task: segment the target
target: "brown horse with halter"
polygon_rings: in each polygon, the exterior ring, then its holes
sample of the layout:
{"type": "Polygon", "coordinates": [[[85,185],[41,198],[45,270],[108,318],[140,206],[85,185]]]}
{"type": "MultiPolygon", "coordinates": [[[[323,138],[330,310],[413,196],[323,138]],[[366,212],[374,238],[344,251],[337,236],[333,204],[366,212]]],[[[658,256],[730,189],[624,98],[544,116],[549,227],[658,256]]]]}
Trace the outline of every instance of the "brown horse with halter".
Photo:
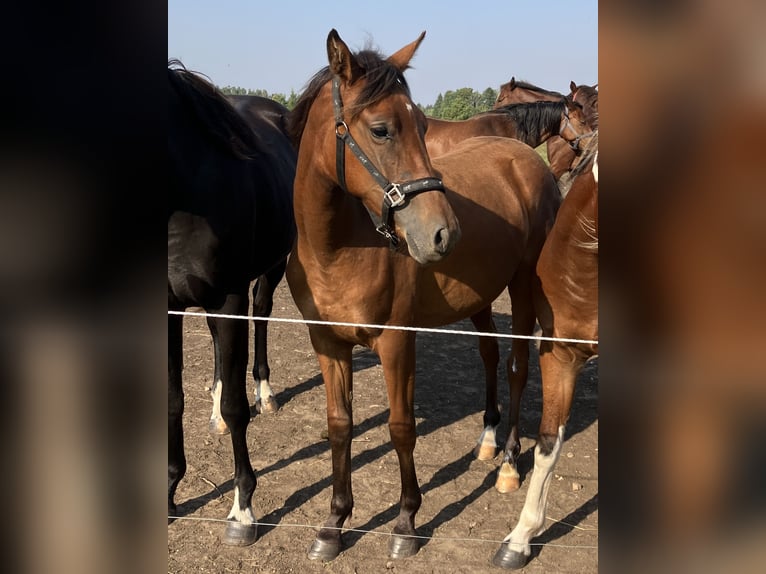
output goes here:
{"type": "MultiPolygon", "coordinates": [[[[544,89],[525,82],[517,81],[513,76],[509,82],[501,85],[494,109],[498,109],[511,103],[520,103],[536,101],[558,101],[564,97],[561,93],[544,89]]],[[[579,151],[579,142],[567,142],[562,138],[553,136],[547,140],[547,154],[551,170],[558,182],[562,175],[571,169],[575,158],[579,151]]],[[[570,85],[570,94],[566,97],[577,103],[582,107],[585,122],[590,131],[598,130],[598,97],[597,84],[592,86],[584,85],[577,85],[572,81],[570,85]]]]}
{"type": "MultiPolygon", "coordinates": [[[[444,157],[430,160],[424,140],[427,119],[412,100],[403,74],[425,34],[387,58],[367,49],[353,54],[333,29],[326,40],[329,65],[313,77],[290,116],[290,133],[299,151],[293,198],[298,236],[285,273],[296,305],[309,324],[310,337],[321,369],[326,391],[328,431],[332,454],[333,491],[329,515],[308,553],[311,559],[331,560],[341,552],[341,528],[352,512],[351,456],[353,380],[352,351],[355,344],[373,349],[381,359],[390,407],[389,431],[399,461],[401,484],[400,510],[388,548],[392,558],[407,557],[418,551],[414,518],[422,502],[413,457],[416,438],[414,408],[416,327],[434,327],[470,317],[479,331],[494,331],[490,305],[507,287],[513,301],[513,333],[530,336],[535,324],[532,295],[536,261],[561,199],[554,180],[542,159],[528,146],[514,139],[491,137],[470,138],[444,157]]],[[[529,345],[523,338],[513,345],[508,371],[516,411],[504,457],[513,464],[518,453],[518,400],[527,378],[529,345]]],[[[499,352],[496,338],[480,337],[479,347],[485,364],[488,389],[496,387],[499,352]]],[[[494,428],[500,419],[495,395],[489,399],[484,424],[494,428]]]]}
{"type": "Polygon", "coordinates": [[[531,555],[530,539],[544,530],[545,512],[548,488],[564,439],[564,429],[571,408],[576,378],[587,360],[594,358],[598,353],[597,341],[598,335],[598,132],[594,133],[583,153],[582,159],[573,170],[571,187],[558,212],[555,223],[546,240],[537,265],[537,274],[540,280],[535,286],[534,295],[535,310],[545,337],[573,340],[569,342],[542,340],[540,347],[540,362],[543,390],[543,409],[534,459],[534,468],[524,506],[516,526],[507,537],[493,559],[495,565],[507,568],[522,568],[531,555]]]}
{"type": "Polygon", "coordinates": [[[511,104],[475,115],[465,120],[454,121],[432,118],[428,118],[428,127],[425,139],[428,152],[431,157],[438,157],[449,151],[458,143],[470,137],[483,136],[496,136],[514,138],[535,148],[553,136],[557,136],[574,145],[580,136],[588,132],[584,112],[581,105],[562,96],[558,101],[549,102],[545,101],[511,104]]]}

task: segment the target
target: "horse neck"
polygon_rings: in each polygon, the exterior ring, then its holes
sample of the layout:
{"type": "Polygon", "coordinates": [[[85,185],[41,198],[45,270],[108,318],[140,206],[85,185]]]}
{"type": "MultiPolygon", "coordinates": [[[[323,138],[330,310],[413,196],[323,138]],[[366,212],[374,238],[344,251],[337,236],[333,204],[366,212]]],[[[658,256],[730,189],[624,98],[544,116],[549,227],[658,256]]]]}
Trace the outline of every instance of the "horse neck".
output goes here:
{"type": "Polygon", "coordinates": [[[508,131],[505,137],[511,137],[519,140],[534,148],[539,146],[550,138],[559,134],[561,120],[560,116],[555,117],[540,113],[537,113],[534,125],[534,130],[523,133],[522,125],[525,120],[517,121],[510,116],[505,118],[508,131]]]}

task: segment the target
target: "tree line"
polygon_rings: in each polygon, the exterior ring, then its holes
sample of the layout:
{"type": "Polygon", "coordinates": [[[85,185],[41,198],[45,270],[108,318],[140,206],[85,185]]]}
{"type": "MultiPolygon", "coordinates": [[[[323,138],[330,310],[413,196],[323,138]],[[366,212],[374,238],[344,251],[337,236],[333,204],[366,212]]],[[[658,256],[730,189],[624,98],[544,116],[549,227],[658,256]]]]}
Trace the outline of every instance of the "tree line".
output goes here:
{"type": "MultiPolygon", "coordinates": [[[[428,117],[451,120],[461,120],[466,119],[478,113],[492,109],[497,97],[497,91],[489,86],[481,93],[465,86],[456,90],[449,90],[443,94],[439,93],[434,103],[425,106],[419,103],[417,105],[428,117]]],[[[219,89],[226,95],[254,95],[269,98],[280,103],[289,109],[293,109],[300,96],[293,91],[287,96],[281,93],[269,93],[265,90],[261,89],[252,90],[233,86],[226,86],[219,89]]]]}

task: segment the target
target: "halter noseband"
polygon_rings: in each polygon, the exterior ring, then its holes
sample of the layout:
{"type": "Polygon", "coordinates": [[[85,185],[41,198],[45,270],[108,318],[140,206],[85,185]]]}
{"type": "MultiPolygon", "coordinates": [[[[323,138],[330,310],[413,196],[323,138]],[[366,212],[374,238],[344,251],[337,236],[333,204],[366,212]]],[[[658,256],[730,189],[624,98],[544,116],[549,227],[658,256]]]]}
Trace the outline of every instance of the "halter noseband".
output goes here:
{"type": "Polygon", "coordinates": [[[336,74],[333,78],[332,88],[335,118],[336,148],[336,167],[338,182],[343,190],[347,192],[345,176],[345,144],[373,177],[384,192],[380,218],[373,212],[365,206],[375,226],[376,231],[388,239],[392,250],[396,249],[399,244],[399,239],[396,234],[393,225],[394,210],[406,205],[408,198],[427,191],[438,191],[445,192],[441,178],[429,177],[398,183],[394,183],[389,181],[383,176],[359,147],[357,143],[351,135],[348,127],[343,118],[342,102],[340,92],[340,79],[336,74]]]}

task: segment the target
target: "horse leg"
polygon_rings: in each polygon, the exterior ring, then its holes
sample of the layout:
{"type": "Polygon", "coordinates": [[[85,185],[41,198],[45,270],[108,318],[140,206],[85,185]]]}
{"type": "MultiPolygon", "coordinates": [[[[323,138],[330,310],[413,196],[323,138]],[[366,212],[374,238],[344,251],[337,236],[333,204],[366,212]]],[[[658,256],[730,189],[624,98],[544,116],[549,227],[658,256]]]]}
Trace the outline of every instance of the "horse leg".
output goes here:
{"type": "MultiPolygon", "coordinates": [[[[516,491],[521,484],[517,464],[521,448],[519,436],[519,423],[521,399],[527,381],[529,357],[529,339],[514,339],[507,361],[507,370],[510,393],[509,408],[509,431],[501,464],[495,486],[500,493],[516,491]]],[[[535,317],[532,300],[532,270],[522,266],[515,274],[509,287],[512,305],[512,334],[517,335],[532,335],[535,323],[535,317]]]]}
{"type": "Polygon", "coordinates": [[[207,321],[213,342],[214,352],[214,382],[210,392],[213,400],[212,414],[209,423],[209,431],[211,434],[222,435],[228,434],[229,430],[223,419],[221,412],[221,395],[222,391],[221,366],[221,355],[216,324],[213,319],[208,318],[207,321]]]}
{"type": "Polygon", "coordinates": [[[334,339],[322,329],[310,328],[311,341],[317,356],[323,376],[326,394],[328,437],[331,445],[333,494],[330,507],[330,515],[318,533],[308,553],[308,559],[330,561],[337,557],[341,550],[341,529],[346,520],[351,516],[353,505],[353,497],[351,483],[351,443],[353,422],[352,411],[352,392],[353,388],[352,367],[352,345],[334,339]]]}
{"type": "MultiPolygon", "coordinates": [[[[485,411],[483,417],[484,428],[474,449],[474,456],[480,460],[490,460],[496,456],[498,447],[496,431],[500,421],[500,415],[497,396],[497,371],[499,363],[499,346],[496,337],[479,337],[479,349],[485,371],[485,411]]],[[[488,306],[470,318],[478,332],[497,332],[492,316],[492,308],[488,306]]]]}
{"type": "Polygon", "coordinates": [[[176,516],[177,508],[174,502],[174,497],[178,484],[185,474],[187,466],[184,451],[184,445],[182,421],[184,406],[184,397],[182,385],[183,356],[182,329],[182,316],[176,315],[168,315],[168,467],[168,516],[176,516]]]}
{"type": "Polygon", "coordinates": [[[399,461],[401,485],[400,512],[389,543],[389,557],[395,559],[408,557],[417,553],[419,545],[414,524],[415,516],[421,505],[422,497],[417,479],[413,457],[416,440],[414,409],[415,365],[415,332],[387,331],[377,339],[376,350],[380,356],[386,382],[390,411],[388,424],[391,439],[399,461]]]}
{"type": "MultiPolygon", "coordinates": [[[[242,546],[254,543],[257,535],[257,529],[251,505],[252,496],[256,485],[256,478],[250,462],[246,439],[246,433],[250,418],[250,412],[246,390],[246,378],[248,354],[248,339],[249,327],[247,321],[236,319],[210,318],[219,343],[221,385],[221,414],[231,434],[234,459],[234,503],[229,515],[223,539],[224,544],[242,546]]],[[[243,315],[247,312],[248,298],[246,293],[229,294],[221,310],[211,310],[219,313],[243,315]]]]}
{"type": "MultiPolygon", "coordinates": [[[[268,321],[254,321],[254,362],[252,374],[255,384],[255,404],[257,412],[273,413],[278,411],[279,406],[269,382],[270,372],[267,353],[267,335],[268,321]]],[[[273,293],[284,275],[287,260],[286,259],[274,268],[257,279],[252,292],[253,298],[252,308],[254,317],[270,317],[273,307],[273,293]]]]}
{"type": "Polygon", "coordinates": [[[574,355],[565,345],[542,342],[540,359],[543,387],[543,408],[538,442],[535,448],[534,467],[524,505],[517,524],[496,553],[493,559],[494,565],[509,569],[519,569],[525,565],[531,554],[530,539],[544,531],[545,513],[548,490],[555,465],[559,457],[564,437],[564,427],[570,411],[576,377],[584,363],[583,359],[574,355]]]}

